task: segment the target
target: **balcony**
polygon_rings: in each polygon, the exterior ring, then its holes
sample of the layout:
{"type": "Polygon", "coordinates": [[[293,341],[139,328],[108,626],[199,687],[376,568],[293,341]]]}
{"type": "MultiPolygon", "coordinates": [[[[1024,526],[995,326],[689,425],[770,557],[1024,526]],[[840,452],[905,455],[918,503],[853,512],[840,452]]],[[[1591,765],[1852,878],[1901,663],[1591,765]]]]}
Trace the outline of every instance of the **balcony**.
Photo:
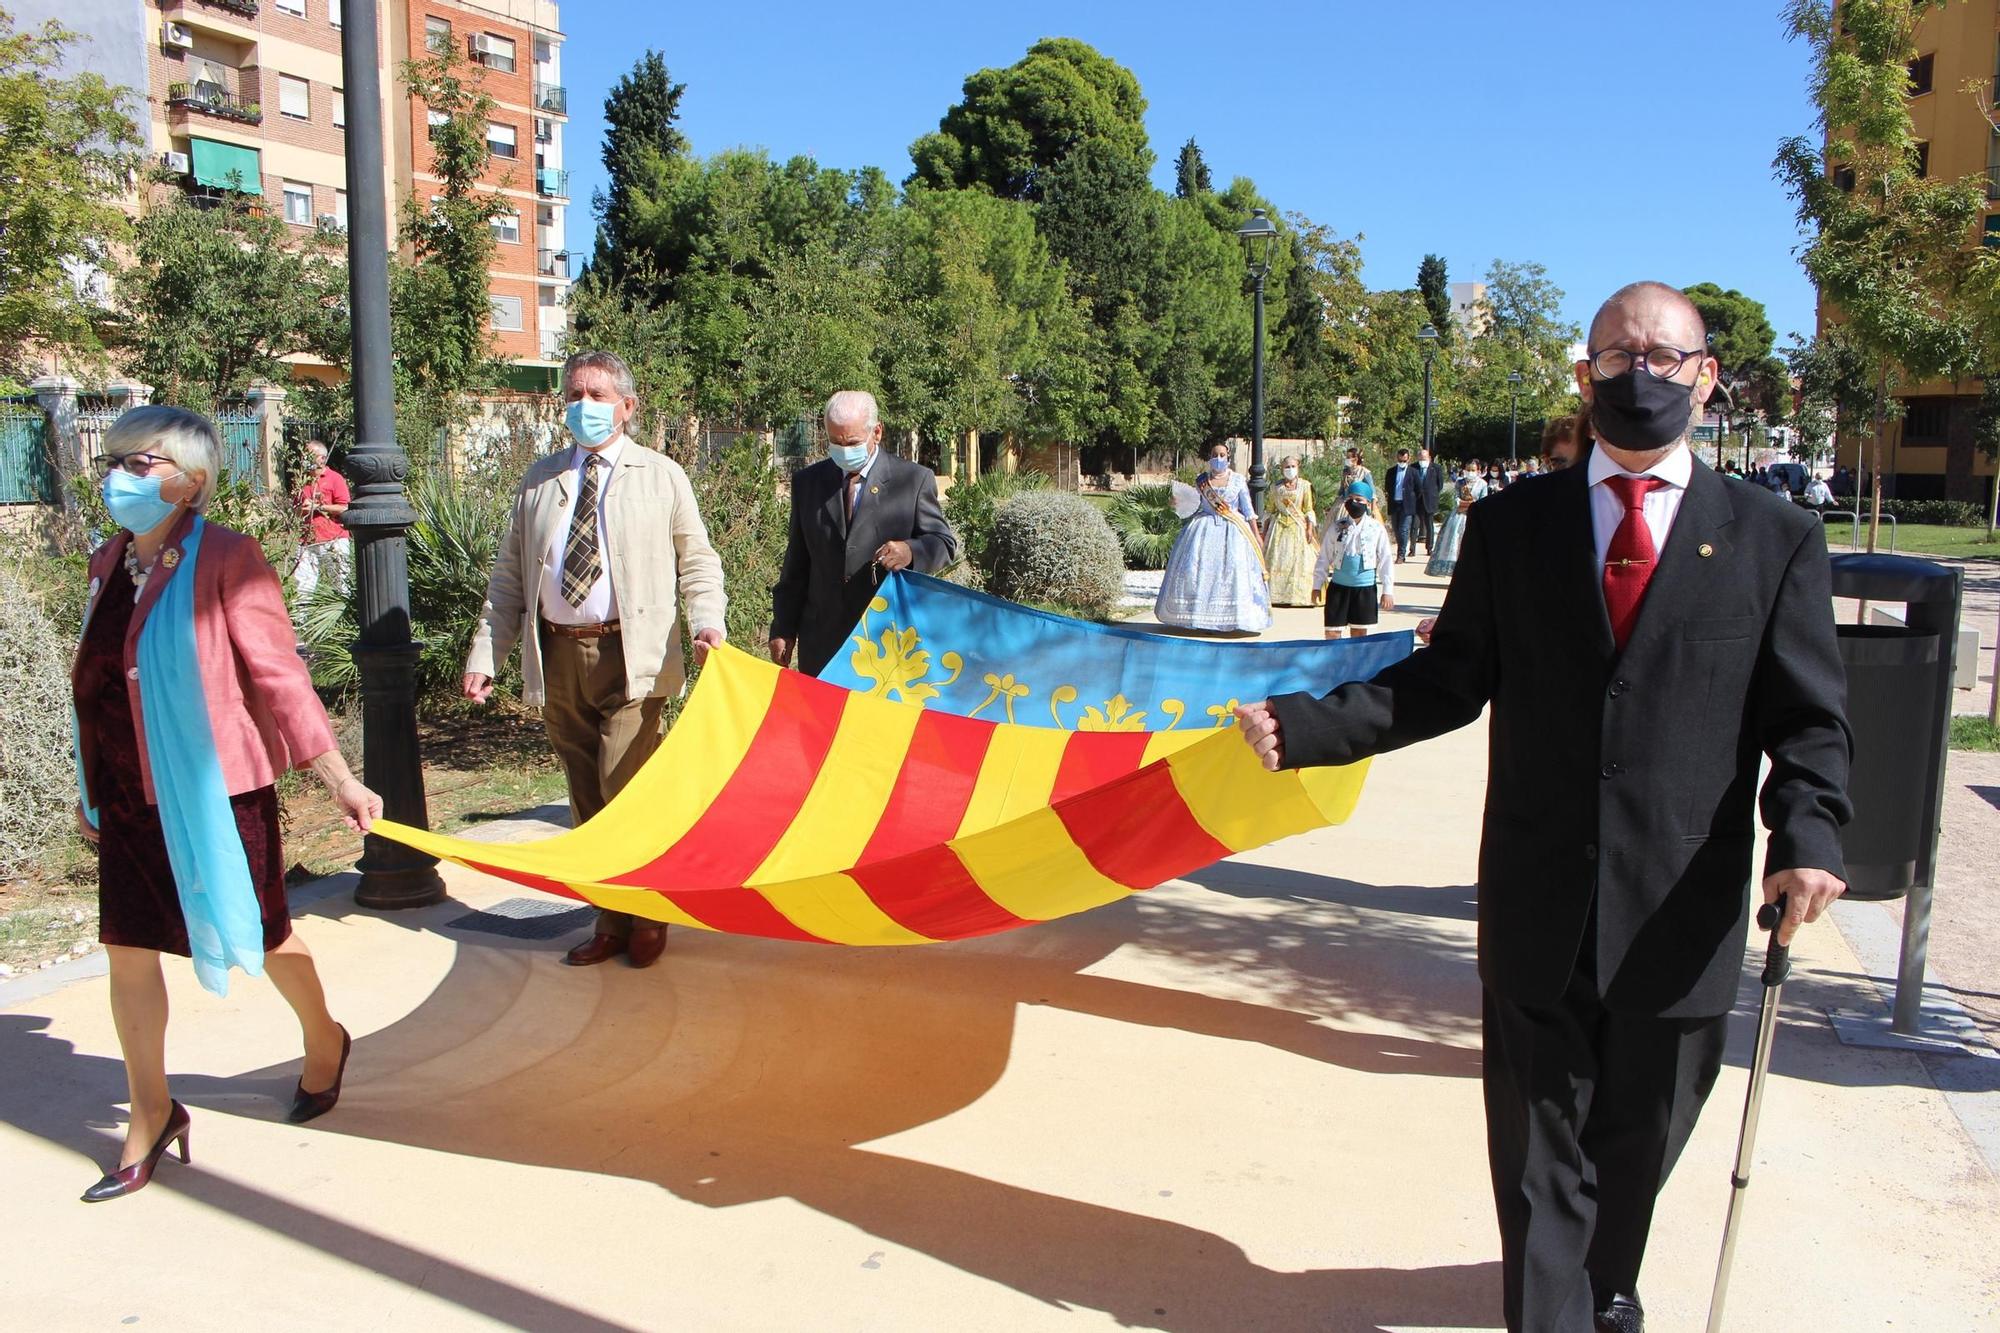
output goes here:
{"type": "Polygon", "coordinates": [[[537,193],[543,197],[568,198],[568,170],[543,168],[536,171],[537,193]]]}
{"type": "Polygon", "coordinates": [[[567,115],[567,96],[566,87],[562,85],[537,82],[533,85],[533,104],[536,110],[559,115],[567,115]]]}
{"type": "Polygon", "coordinates": [[[189,110],[244,124],[262,124],[261,103],[244,100],[220,85],[206,82],[168,84],[167,106],[171,110],[189,110]]]}
{"type": "Polygon", "coordinates": [[[567,251],[559,251],[542,249],[537,252],[537,264],[539,276],[565,279],[569,278],[569,255],[567,251]]]}
{"type": "Polygon", "coordinates": [[[1989,201],[2000,200],[2000,164],[1994,164],[1987,167],[1987,177],[1986,196],[1989,201]]]}
{"type": "MultiPolygon", "coordinates": [[[[200,6],[226,11],[248,19],[255,19],[259,12],[259,0],[198,0],[200,6]]],[[[189,0],[164,0],[160,7],[164,11],[180,10],[188,6],[189,0]]]]}

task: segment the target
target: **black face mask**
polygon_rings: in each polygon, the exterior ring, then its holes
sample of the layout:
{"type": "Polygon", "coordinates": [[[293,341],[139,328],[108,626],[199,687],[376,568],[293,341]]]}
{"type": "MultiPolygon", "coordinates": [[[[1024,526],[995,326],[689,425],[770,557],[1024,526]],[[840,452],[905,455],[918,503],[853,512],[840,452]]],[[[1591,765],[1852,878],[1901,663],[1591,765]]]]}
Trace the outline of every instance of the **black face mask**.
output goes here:
{"type": "Polygon", "coordinates": [[[1693,386],[1655,377],[1636,368],[1613,378],[1593,381],[1591,421],[1597,437],[1616,447],[1633,450],[1660,449],[1685,437],[1693,413],[1693,386]]]}

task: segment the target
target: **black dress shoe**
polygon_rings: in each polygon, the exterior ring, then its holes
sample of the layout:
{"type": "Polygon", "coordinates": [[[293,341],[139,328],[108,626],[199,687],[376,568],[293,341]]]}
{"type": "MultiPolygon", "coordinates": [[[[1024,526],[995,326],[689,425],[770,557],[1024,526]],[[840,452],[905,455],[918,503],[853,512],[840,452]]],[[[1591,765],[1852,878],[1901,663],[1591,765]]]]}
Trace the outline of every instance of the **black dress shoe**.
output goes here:
{"type": "Polygon", "coordinates": [[[1599,1333],[1644,1333],[1644,1314],[1638,1298],[1634,1296],[1614,1296],[1609,1305],[1595,1314],[1595,1326],[1599,1333]]]}

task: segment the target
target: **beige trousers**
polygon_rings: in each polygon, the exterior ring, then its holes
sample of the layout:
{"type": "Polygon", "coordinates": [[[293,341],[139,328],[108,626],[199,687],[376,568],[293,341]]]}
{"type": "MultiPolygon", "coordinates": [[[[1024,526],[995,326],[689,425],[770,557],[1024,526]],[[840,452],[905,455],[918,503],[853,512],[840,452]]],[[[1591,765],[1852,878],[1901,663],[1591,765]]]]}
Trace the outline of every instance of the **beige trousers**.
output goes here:
{"type": "MultiPolygon", "coordinates": [[[[626,671],[620,634],[582,641],[541,629],[546,695],[542,719],[553,750],[564,767],[573,819],[577,827],[598,813],[637,773],[658,746],[662,697],[629,700],[624,691],[626,671]]],[[[597,932],[626,937],[636,921],[628,914],[599,910],[597,932]]]]}

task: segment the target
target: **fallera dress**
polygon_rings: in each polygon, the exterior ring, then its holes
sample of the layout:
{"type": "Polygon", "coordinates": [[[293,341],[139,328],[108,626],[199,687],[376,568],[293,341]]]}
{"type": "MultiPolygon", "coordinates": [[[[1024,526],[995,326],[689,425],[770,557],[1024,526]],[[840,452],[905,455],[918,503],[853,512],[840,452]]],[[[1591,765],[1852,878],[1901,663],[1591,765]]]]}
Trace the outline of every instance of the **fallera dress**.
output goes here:
{"type": "Polygon", "coordinates": [[[1185,522],[1171,550],[1154,612],[1161,623],[1182,628],[1219,632],[1261,632],[1272,624],[1271,602],[1260,553],[1252,538],[1237,521],[1216,511],[1213,500],[1223,500],[1245,523],[1252,521],[1248,486],[1240,475],[1232,472],[1202,490],[1202,507],[1185,522]]]}
{"type": "Polygon", "coordinates": [[[1309,528],[1313,525],[1315,499],[1310,483],[1301,478],[1280,483],[1268,492],[1269,530],[1266,541],[1266,559],[1270,573],[1270,603],[1277,606],[1311,606],[1315,547],[1309,528]]]}
{"type": "MultiPolygon", "coordinates": [[[[1426,575],[1432,577],[1448,577],[1453,573],[1467,522],[1467,511],[1462,505],[1455,508],[1440,531],[1426,567],[1426,575]]],[[[1461,500],[1468,494],[1474,503],[1489,494],[1485,481],[1475,477],[1467,477],[1458,483],[1461,500]]]]}

